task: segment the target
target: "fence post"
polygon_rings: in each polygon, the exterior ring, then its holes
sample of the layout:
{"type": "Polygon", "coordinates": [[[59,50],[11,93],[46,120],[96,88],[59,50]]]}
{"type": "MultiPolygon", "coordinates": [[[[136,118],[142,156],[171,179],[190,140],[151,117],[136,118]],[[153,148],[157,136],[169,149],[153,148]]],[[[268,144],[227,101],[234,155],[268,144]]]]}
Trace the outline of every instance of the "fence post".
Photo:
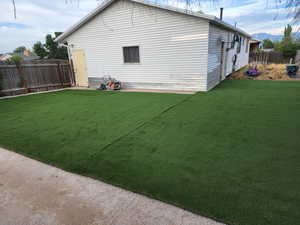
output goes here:
{"type": "Polygon", "coordinates": [[[0,65],[0,95],[9,95],[33,91],[42,89],[42,91],[45,89],[49,90],[55,88],[55,89],[60,88],[74,84],[74,80],[72,71],[72,67],[64,61],[52,61],[48,62],[46,61],[43,63],[38,63],[19,65],[0,65]]]}
{"type": "Polygon", "coordinates": [[[62,89],[64,87],[63,78],[62,80],[62,75],[61,71],[60,62],[57,63],[57,67],[59,78],[61,83],[62,89]]]}
{"type": "Polygon", "coordinates": [[[28,87],[27,79],[26,79],[22,69],[22,65],[20,64],[16,64],[16,68],[20,78],[22,85],[26,90],[27,92],[31,92],[29,88],[28,87]]]}
{"type": "Polygon", "coordinates": [[[76,86],[75,74],[74,69],[73,62],[72,58],[69,62],[70,73],[69,78],[71,82],[71,86],[76,86]]]}
{"type": "Polygon", "coordinates": [[[4,86],[3,82],[3,78],[0,70],[0,98],[3,94],[2,95],[2,90],[4,89],[3,85],[4,86]]]}

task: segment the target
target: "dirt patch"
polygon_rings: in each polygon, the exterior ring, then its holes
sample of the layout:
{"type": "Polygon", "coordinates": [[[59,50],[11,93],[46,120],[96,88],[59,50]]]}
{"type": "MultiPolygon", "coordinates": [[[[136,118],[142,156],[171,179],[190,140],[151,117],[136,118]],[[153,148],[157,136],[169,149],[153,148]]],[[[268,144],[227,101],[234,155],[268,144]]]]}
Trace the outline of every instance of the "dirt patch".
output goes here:
{"type": "Polygon", "coordinates": [[[229,79],[240,80],[299,80],[300,77],[299,74],[297,78],[291,78],[287,75],[286,68],[286,64],[267,64],[269,65],[258,64],[257,67],[258,71],[262,74],[256,77],[251,77],[244,74],[247,70],[248,70],[249,66],[247,66],[240,70],[235,72],[227,78],[229,79]]]}

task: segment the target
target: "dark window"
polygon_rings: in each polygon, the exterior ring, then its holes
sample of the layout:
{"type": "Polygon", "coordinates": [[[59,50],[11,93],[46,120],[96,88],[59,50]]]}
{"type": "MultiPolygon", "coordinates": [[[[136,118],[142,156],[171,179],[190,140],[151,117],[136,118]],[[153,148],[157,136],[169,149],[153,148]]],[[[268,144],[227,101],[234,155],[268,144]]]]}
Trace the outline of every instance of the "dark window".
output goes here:
{"type": "Polygon", "coordinates": [[[240,36],[238,39],[238,42],[237,53],[240,53],[241,49],[242,39],[240,36]]]}
{"type": "Polygon", "coordinates": [[[139,50],[139,46],[132,46],[128,47],[123,47],[123,51],[124,63],[139,63],[140,61],[139,50]]]}
{"type": "Polygon", "coordinates": [[[245,51],[247,53],[248,52],[249,44],[249,40],[247,39],[245,51]]]}

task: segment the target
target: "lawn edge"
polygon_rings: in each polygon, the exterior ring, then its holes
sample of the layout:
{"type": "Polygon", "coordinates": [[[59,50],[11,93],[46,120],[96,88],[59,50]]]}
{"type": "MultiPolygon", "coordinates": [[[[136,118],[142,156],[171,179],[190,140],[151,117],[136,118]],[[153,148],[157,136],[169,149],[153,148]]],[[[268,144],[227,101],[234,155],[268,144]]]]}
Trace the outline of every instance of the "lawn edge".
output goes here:
{"type": "Polygon", "coordinates": [[[116,182],[111,182],[107,180],[104,178],[92,175],[88,173],[81,173],[83,172],[78,173],[73,172],[73,171],[66,168],[61,167],[55,163],[49,162],[46,160],[41,160],[29,154],[23,153],[21,153],[12,149],[4,147],[5,146],[0,145],[0,148],[21,155],[30,159],[49,166],[62,170],[62,171],[81,176],[93,179],[122,189],[133,193],[142,195],[155,200],[180,208],[184,210],[209,219],[213,220],[217,222],[222,223],[225,225],[244,225],[242,224],[234,223],[223,220],[222,220],[211,215],[207,215],[207,214],[182,205],[176,202],[174,202],[162,199],[151,194],[147,192],[137,190],[133,188],[129,188],[124,185],[121,184],[116,182]]]}
{"type": "Polygon", "coordinates": [[[55,92],[58,92],[68,90],[68,88],[62,88],[58,89],[50,90],[46,91],[34,92],[24,94],[14,95],[0,97],[0,100],[5,99],[10,99],[20,97],[24,97],[33,95],[44,94],[55,92]]]}
{"type": "MultiPolygon", "coordinates": [[[[92,175],[88,173],[80,172],[78,173],[68,169],[60,166],[52,162],[45,160],[39,159],[39,158],[29,154],[8,148],[0,144],[0,148],[2,148],[8,151],[14,152],[16,153],[37,161],[44,164],[60,169],[67,172],[91,178],[95,180],[101,181],[107,184],[109,184],[137,194],[140,194],[149,198],[157,200],[177,207],[182,209],[193,213],[213,220],[224,224],[233,225],[241,225],[243,224],[229,223],[213,216],[214,215],[207,215],[207,214],[182,205],[178,203],[162,199],[151,194],[147,192],[137,190],[133,188],[129,188],[119,183],[109,181],[104,178],[97,176],[92,175]]],[[[157,114],[151,118],[143,122],[139,125],[125,134],[115,139],[105,146],[98,151],[102,152],[117,142],[128,136],[132,133],[141,128],[150,122],[155,119],[179,105],[189,100],[197,94],[197,93],[186,96],[187,97],[180,101],[167,107],[157,114]]]]}

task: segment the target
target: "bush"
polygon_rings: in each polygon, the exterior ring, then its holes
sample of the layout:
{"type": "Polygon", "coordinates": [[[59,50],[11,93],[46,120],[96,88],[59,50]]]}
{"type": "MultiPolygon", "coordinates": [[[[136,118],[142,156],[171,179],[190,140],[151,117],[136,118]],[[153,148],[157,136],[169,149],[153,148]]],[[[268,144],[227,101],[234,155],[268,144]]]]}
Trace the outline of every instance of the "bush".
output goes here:
{"type": "Polygon", "coordinates": [[[280,51],[283,53],[283,56],[287,57],[291,57],[290,58],[295,56],[297,51],[297,44],[295,42],[287,40],[284,40],[275,44],[275,50],[280,51]]]}
{"type": "Polygon", "coordinates": [[[10,58],[6,60],[6,64],[19,66],[21,63],[23,58],[20,56],[14,56],[10,57],[10,58]]]}

